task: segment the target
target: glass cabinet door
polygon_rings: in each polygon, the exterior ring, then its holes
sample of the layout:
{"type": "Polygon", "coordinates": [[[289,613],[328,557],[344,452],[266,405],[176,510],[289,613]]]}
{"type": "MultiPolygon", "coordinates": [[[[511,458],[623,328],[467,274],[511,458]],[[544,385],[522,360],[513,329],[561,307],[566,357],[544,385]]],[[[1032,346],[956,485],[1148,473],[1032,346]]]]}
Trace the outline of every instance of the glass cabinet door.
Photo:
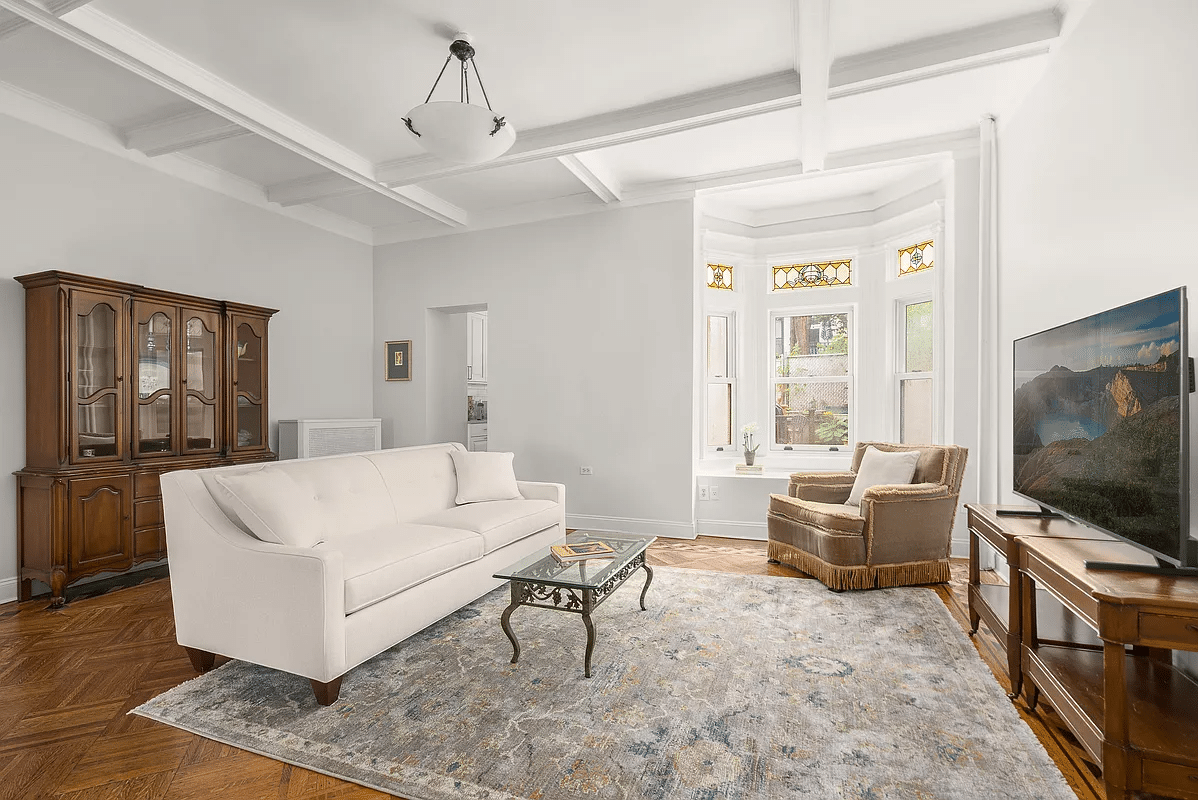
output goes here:
{"type": "Polygon", "coordinates": [[[220,446],[217,434],[217,399],[219,395],[218,379],[219,373],[218,348],[219,314],[212,312],[182,309],[185,326],[183,346],[182,375],[184,403],[184,452],[200,452],[217,450],[220,446]]]}
{"type": "Polygon", "coordinates": [[[266,356],[264,320],[234,316],[231,321],[235,337],[234,364],[234,396],[233,423],[235,440],[232,444],[234,449],[256,449],[265,447],[267,426],[265,402],[266,356]]]}
{"type": "Polygon", "coordinates": [[[71,364],[68,379],[72,385],[71,398],[71,459],[76,463],[97,460],[118,460],[124,457],[122,422],[122,408],[124,404],[124,371],[120,350],[124,337],[124,300],[122,296],[75,290],[70,295],[71,321],[70,340],[71,364]]]}
{"type": "Polygon", "coordinates": [[[134,302],[134,335],[136,384],[134,454],[140,456],[158,453],[171,454],[175,452],[173,416],[175,396],[173,361],[174,352],[176,311],[173,307],[134,302]]]}

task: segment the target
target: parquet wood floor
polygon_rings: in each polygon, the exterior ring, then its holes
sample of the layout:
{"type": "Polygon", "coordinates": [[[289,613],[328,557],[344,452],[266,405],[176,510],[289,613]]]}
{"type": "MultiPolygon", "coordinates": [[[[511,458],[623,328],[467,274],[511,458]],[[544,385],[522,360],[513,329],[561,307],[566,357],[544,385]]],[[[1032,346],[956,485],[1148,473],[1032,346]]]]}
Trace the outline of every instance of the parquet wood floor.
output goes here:
{"type": "MultiPolygon", "coordinates": [[[[342,800],[387,797],[381,793],[211,741],[126,712],[147,699],[194,676],[187,655],[174,639],[169,580],[163,579],[72,602],[60,610],[48,609],[46,600],[0,605],[0,798],[60,798],[64,800],[189,800],[203,798],[342,800]]],[[[659,539],[649,551],[649,563],[710,571],[803,577],[792,568],[766,564],[765,543],[702,537],[694,541],[659,539]]],[[[1021,702],[1017,706],[1082,800],[1099,800],[1103,796],[1100,782],[1082,757],[1081,749],[1042,701],[1036,713],[1028,714],[1021,702]]],[[[965,565],[954,563],[952,584],[935,589],[963,628],[967,629],[965,565]]],[[[1006,689],[1001,646],[983,626],[974,640],[981,655],[1006,689]]]]}

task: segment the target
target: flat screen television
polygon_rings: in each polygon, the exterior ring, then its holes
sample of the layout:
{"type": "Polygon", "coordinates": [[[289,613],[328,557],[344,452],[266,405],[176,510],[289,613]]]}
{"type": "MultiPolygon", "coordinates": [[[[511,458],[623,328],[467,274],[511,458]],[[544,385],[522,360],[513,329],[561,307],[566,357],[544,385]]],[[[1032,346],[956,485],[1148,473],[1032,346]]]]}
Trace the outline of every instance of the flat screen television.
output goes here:
{"type": "Polygon", "coordinates": [[[1198,569],[1198,545],[1189,532],[1189,395],[1193,369],[1187,353],[1187,304],[1183,287],[1017,339],[1014,343],[1013,486],[1015,493],[1041,506],[1046,513],[1055,512],[1119,537],[1155,555],[1160,569],[1198,569]]]}

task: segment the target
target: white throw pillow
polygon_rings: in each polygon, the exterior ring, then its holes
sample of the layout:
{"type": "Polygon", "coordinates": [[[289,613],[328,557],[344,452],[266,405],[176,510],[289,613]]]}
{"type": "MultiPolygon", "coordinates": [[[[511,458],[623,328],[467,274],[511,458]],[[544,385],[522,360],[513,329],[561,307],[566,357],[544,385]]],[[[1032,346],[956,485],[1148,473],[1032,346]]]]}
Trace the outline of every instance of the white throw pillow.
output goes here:
{"type": "Polygon", "coordinates": [[[324,539],[326,532],[314,496],[300,488],[287,474],[277,470],[264,469],[253,472],[230,475],[214,475],[215,483],[223,490],[225,505],[235,510],[241,521],[255,537],[262,541],[301,547],[311,547],[324,539]]]}
{"type": "Polygon", "coordinates": [[[521,499],[521,495],[517,485],[513,466],[514,454],[510,452],[474,452],[454,450],[450,453],[453,460],[457,477],[457,495],[455,501],[458,505],[496,500],[521,499]]]}
{"type": "Polygon", "coordinates": [[[882,451],[871,446],[866,449],[859,467],[852,490],[845,504],[859,506],[866,490],[877,485],[910,484],[914,476],[917,463],[921,453],[917,450],[892,452],[882,451]]]}

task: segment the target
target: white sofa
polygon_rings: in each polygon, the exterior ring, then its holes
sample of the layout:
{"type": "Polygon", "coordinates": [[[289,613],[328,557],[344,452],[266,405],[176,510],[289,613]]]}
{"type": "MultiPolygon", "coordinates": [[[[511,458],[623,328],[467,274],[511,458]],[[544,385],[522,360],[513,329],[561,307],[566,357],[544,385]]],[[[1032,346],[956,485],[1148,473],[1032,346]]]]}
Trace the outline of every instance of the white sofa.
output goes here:
{"type": "Polygon", "coordinates": [[[565,488],[560,484],[517,482],[521,498],[456,505],[457,481],[451,450],[465,451],[461,444],[450,443],[333,457],[168,473],[161,478],[177,638],[201,673],[212,667],[216,653],[310,678],[320,704],[335,702],[344,673],[503,583],[492,574],[565,536],[565,488]],[[257,471],[279,470],[315,501],[326,535],[313,546],[295,546],[258,540],[242,520],[215,478],[257,471]]]}

